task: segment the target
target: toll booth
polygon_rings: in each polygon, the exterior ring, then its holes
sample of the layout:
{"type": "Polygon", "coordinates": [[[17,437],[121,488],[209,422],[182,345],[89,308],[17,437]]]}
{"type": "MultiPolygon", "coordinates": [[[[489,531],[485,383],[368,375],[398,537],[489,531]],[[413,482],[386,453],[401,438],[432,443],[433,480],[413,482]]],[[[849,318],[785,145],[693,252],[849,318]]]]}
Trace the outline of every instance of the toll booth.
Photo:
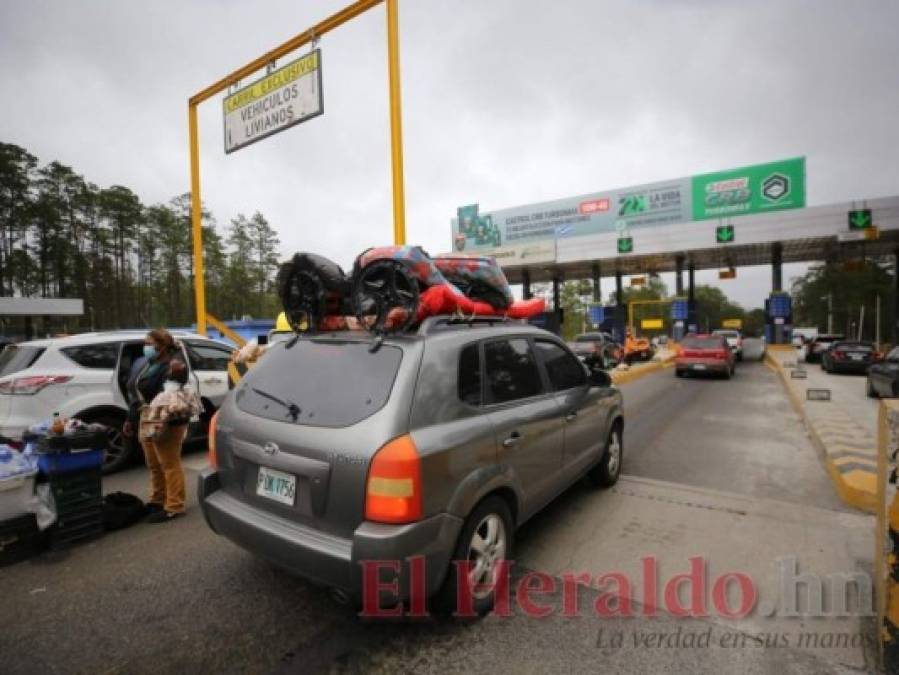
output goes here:
{"type": "Polygon", "coordinates": [[[685,298],[675,298],[671,304],[672,334],[672,339],[676,342],[680,342],[683,338],[687,331],[686,325],[689,314],[689,301],[685,298]]]}
{"type": "Polygon", "coordinates": [[[592,329],[606,332],[612,335],[614,339],[623,342],[625,337],[625,308],[614,305],[603,306],[601,305],[593,305],[588,308],[588,321],[592,329]]]}
{"type": "Polygon", "coordinates": [[[766,323],[765,332],[766,342],[770,344],[787,344],[791,342],[792,324],[792,317],[791,296],[785,292],[773,292],[765,302],[766,323]]]}

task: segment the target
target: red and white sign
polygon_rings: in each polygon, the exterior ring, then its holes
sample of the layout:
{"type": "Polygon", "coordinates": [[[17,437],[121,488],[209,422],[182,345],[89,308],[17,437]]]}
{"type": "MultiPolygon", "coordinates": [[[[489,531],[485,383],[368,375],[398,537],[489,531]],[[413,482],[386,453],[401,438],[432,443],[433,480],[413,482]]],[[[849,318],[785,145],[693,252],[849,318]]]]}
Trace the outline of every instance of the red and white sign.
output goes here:
{"type": "Polygon", "coordinates": [[[589,215],[595,213],[608,211],[610,207],[610,202],[608,198],[599,199],[582,202],[578,205],[578,210],[581,215],[589,215]]]}

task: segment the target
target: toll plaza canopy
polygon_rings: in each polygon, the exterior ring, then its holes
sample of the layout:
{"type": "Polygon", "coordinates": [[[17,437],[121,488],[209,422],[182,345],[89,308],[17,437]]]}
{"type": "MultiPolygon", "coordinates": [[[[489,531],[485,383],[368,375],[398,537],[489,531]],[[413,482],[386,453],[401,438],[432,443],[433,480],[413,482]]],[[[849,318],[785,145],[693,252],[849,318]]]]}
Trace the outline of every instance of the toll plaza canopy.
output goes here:
{"type": "Polygon", "coordinates": [[[549,281],[555,278],[570,279],[589,278],[595,274],[597,265],[601,275],[655,273],[676,271],[679,265],[705,269],[771,264],[777,262],[776,249],[780,250],[780,262],[831,261],[860,257],[894,254],[899,250],[899,196],[728,218],[725,222],[732,226],[732,237],[727,243],[716,243],[718,221],[677,223],[653,228],[634,228],[627,232],[632,241],[630,253],[618,253],[618,233],[612,232],[572,237],[562,237],[514,248],[497,249],[494,253],[511,283],[523,283],[525,269],[531,281],[549,281]],[[870,208],[873,227],[851,231],[848,224],[849,212],[870,208]]]}
{"type": "Polygon", "coordinates": [[[895,253],[899,244],[899,197],[879,198],[807,208],[805,158],[799,157],[482,213],[477,204],[460,207],[451,224],[453,249],[495,256],[511,282],[523,282],[596,277],[606,275],[654,273],[684,269],[727,268],[770,263],[779,267],[782,263],[895,253]]]}

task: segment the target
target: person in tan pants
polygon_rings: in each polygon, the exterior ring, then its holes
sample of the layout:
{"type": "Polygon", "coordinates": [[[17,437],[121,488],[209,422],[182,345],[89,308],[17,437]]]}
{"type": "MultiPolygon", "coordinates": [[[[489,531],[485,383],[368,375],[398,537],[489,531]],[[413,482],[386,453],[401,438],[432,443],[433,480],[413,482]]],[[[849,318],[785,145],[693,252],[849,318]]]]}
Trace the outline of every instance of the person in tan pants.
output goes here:
{"type": "Polygon", "coordinates": [[[151,513],[149,522],[164,522],[162,515],[169,519],[185,512],[185,477],[181,462],[182,444],[187,431],[187,424],[182,424],[177,426],[167,426],[153,438],[142,438],[141,443],[151,478],[149,504],[161,506],[161,511],[151,508],[157,513],[151,513]]]}
{"type": "Polygon", "coordinates": [[[150,473],[150,495],[148,505],[148,523],[162,523],[183,515],[185,510],[185,481],[180,455],[189,420],[169,420],[160,426],[148,419],[150,402],[163,390],[166,382],[170,380],[182,385],[187,379],[187,369],[182,357],[181,350],[170,333],[164,329],[155,329],[146,335],[144,347],[144,358],[136,362],[126,387],[129,401],[129,419],[123,430],[128,437],[137,432],[150,473]]]}

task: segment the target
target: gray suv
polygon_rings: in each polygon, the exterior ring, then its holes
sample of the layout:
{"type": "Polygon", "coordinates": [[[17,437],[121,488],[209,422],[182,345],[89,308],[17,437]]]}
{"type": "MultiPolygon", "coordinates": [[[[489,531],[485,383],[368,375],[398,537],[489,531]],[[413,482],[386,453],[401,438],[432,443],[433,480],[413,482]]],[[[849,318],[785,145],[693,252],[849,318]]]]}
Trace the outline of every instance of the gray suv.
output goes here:
{"type": "Polygon", "coordinates": [[[373,591],[381,607],[405,601],[418,592],[433,600],[432,608],[449,610],[464,596],[479,615],[490,610],[494,599],[490,587],[512,555],[513,531],[584,475],[601,487],[616,483],[622,463],[623,397],[604,371],[589,371],[556,336],[518,321],[427,318],[417,332],[379,337],[353,332],[298,337],[273,345],[224,402],[210,428],[210,466],[199,475],[199,501],[210,528],[251,552],[313,581],[331,587],[339,598],[359,602],[373,591]]]}

